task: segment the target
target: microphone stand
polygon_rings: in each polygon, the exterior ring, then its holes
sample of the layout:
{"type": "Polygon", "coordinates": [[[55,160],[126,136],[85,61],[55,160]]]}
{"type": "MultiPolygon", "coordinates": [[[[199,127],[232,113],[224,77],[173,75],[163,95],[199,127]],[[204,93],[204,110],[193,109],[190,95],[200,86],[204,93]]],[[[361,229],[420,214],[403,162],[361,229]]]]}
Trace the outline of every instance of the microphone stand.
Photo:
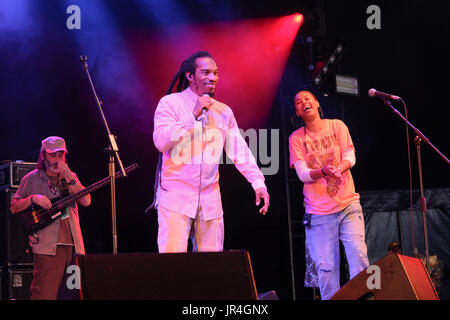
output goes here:
{"type": "Polygon", "coordinates": [[[425,254],[427,271],[430,272],[429,261],[429,254],[428,237],[426,219],[426,199],[424,195],[423,185],[422,168],[421,158],[420,151],[420,144],[423,140],[436,151],[444,160],[447,164],[450,164],[449,159],[444,156],[420,131],[416,128],[397,110],[392,106],[391,102],[387,99],[383,99],[385,105],[391,108],[393,112],[403,120],[416,134],[414,141],[416,145],[418,162],[419,173],[420,189],[421,198],[420,199],[420,204],[422,215],[424,234],[425,254]]]}
{"type": "Polygon", "coordinates": [[[127,177],[126,173],[119,155],[119,150],[117,145],[116,138],[111,132],[101,106],[102,104],[98,97],[93,84],[88,68],[86,55],[81,55],[80,60],[82,61],[84,70],[85,70],[87,75],[102,119],[106,130],[109,142],[109,146],[105,149],[109,154],[109,162],[108,164],[110,181],[111,199],[112,232],[113,250],[113,254],[117,254],[117,228],[116,217],[117,213],[116,211],[115,170],[115,161],[116,159],[123,177],[127,177]]]}

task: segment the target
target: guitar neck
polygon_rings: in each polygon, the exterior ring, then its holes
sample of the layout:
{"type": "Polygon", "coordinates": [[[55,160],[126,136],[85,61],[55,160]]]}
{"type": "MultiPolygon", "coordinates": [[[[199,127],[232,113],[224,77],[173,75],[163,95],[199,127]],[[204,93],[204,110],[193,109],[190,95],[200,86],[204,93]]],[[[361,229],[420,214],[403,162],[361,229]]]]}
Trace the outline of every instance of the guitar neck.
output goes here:
{"type": "MultiPolygon", "coordinates": [[[[103,187],[107,185],[111,182],[111,177],[107,177],[85,188],[58,201],[53,205],[56,210],[60,210],[70,205],[79,199],[103,187]]],[[[126,173],[130,172],[136,169],[138,166],[136,163],[124,169],[126,173]]],[[[123,177],[122,172],[118,171],[120,172],[116,172],[115,179],[123,177]]]]}

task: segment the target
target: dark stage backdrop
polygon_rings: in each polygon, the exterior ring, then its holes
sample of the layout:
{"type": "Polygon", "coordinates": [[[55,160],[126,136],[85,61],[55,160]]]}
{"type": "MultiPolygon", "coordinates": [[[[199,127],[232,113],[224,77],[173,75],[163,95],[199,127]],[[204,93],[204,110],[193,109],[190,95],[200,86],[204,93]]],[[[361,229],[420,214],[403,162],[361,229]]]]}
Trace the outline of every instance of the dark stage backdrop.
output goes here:
{"type": "MultiPolygon", "coordinates": [[[[314,38],[322,41],[323,47],[315,53],[327,59],[340,39],[345,39],[348,47],[336,71],[359,78],[359,97],[336,95],[330,85],[324,85],[327,95],[318,96],[326,117],[343,119],[348,126],[357,151],[357,162],[352,171],[358,191],[409,190],[409,176],[405,124],[378,99],[368,98],[367,91],[371,88],[401,96],[407,104],[409,120],[429,138],[446,156],[450,155],[448,128],[449,120],[447,42],[450,24],[442,1],[305,1],[102,1],[98,0],[50,1],[13,0],[0,2],[0,160],[36,161],[42,139],[50,135],[58,135],[67,139],[69,164],[86,186],[108,175],[108,157],[104,150],[107,145],[106,134],[88,81],[79,59],[81,54],[87,54],[89,68],[112,132],[116,135],[124,166],[139,163],[139,169],[117,184],[118,252],[156,252],[157,221],[155,211],[145,216],[144,211],[153,199],[153,180],[158,156],[152,140],[154,111],[182,60],[195,50],[210,50],[221,69],[217,98],[231,106],[241,127],[279,131],[279,147],[272,159],[279,164],[276,174],[265,176],[271,197],[271,207],[266,217],[258,215],[251,187],[232,165],[222,165],[220,182],[225,214],[225,249],[246,249],[250,252],[258,291],[276,290],[280,299],[291,299],[293,295],[288,220],[289,208],[294,221],[302,215],[300,186],[288,164],[287,137],[296,128],[291,122],[294,95],[313,76],[306,68],[310,57],[306,46],[307,24],[303,25],[296,37],[278,43],[282,36],[271,28],[275,18],[309,10],[321,5],[325,16],[314,38]],[[367,9],[373,3],[381,8],[381,30],[371,30],[366,27],[367,9]],[[81,9],[80,29],[68,29],[67,21],[74,11],[65,12],[71,4],[81,9]]],[[[110,200],[108,187],[94,193],[91,207],[79,209],[87,253],[112,252],[110,200]]],[[[423,142],[421,149],[424,185],[426,189],[448,187],[448,165],[423,142]]],[[[304,262],[299,258],[295,262],[296,299],[312,299],[312,292],[302,287],[304,262]]],[[[303,256],[301,225],[293,223],[295,256],[303,256]]],[[[415,146],[411,143],[412,179],[414,190],[419,187],[415,146]]],[[[403,106],[395,101],[394,106],[403,113],[403,106]]]]}

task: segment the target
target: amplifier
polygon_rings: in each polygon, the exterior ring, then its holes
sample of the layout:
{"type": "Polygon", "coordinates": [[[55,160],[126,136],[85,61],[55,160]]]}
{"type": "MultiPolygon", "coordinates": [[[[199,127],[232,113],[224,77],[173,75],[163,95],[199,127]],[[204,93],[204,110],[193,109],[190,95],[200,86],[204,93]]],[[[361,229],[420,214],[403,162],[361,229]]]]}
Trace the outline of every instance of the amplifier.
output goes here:
{"type": "Polygon", "coordinates": [[[30,291],[31,285],[33,278],[33,265],[31,264],[25,269],[24,266],[18,267],[12,266],[1,273],[1,290],[2,300],[30,300],[30,291]]]}
{"type": "Polygon", "coordinates": [[[11,187],[9,188],[15,188],[19,187],[20,181],[28,172],[32,171],[36,167],[36,163],[31,162],[15,161],[10,161],[8,160],[3,162],[0,166],[0,189],[11,187]]]}
{"type": "Polygon", "coordinates": [[[10,213],[10,205],[14,195],[17,190],[16,188],[12,189],[7,188],[0,191],[0,265],[10,265],[12,264],[17,266],[23,264],[33,263],[33,255],[28,243],[28,238],[19,215],[10,213]]]}

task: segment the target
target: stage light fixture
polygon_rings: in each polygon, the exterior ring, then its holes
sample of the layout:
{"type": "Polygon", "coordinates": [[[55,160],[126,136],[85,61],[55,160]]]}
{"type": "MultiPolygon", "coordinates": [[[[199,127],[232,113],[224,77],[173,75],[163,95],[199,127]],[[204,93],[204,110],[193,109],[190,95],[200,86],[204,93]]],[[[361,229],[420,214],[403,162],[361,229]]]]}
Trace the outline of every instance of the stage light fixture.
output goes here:
{"type": "Polygon", "coordinates": [[[342,56],[345,51],[346,45],[344,40],[341,40],[320,71],[313,81],[314,83],[317,87],[318,88],[323,85],[323,84],[327,79],[330,75],[342,56]]]}
{"type": "Polygon", "coordinates": [[[298,13],[294,13],[294,22],[297,23],[301,24],[302,23],[304,19],[302,14],[298,13]]]}

